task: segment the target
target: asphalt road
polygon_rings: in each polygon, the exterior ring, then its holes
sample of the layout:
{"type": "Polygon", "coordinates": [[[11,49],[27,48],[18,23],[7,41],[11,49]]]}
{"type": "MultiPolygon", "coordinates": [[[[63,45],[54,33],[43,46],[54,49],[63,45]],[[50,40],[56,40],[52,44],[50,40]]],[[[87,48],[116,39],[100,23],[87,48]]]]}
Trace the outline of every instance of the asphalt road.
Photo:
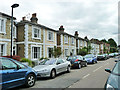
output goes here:
{"type": "Polygon", "coordinates": [[[105,68],[109,68],[112,69],[115,64],[114,60],[116,59],[114,58],[109,58],[111,59],[101,61],[97,61],[99,62],[95,64],[90,64],[86,67],[84,67],[80,69],[72,69],[70,73],[63,73],[59,75],[56,75],[58,76],[54,79],[46,78],[39,79],[37,80],[35,85],[33,87],[29,88],[22,87],[14,88],[18,90],[18,89],[21,90],[26,90],[36,88],[60,88],[64,89],[71,88],[104,88],[105,83],[109,75],[109,73],[105,72],[105,68]]]}

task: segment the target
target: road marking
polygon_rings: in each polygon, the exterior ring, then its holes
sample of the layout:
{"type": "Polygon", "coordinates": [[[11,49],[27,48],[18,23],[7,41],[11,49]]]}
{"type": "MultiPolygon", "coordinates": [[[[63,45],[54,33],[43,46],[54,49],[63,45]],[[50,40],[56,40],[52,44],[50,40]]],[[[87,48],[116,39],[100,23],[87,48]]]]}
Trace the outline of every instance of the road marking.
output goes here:
{"type": "Polygon", "coordinates": [[[109,64],[108,62],[107,64],[103,65],[105,66],[109,64]]]}
{"type": "Polygon", "coordinates": [[[94,70],[93,72],[95,72],[104,66],[100,66],[100,67],[94,70]]]}
{"type": "Polygon", "coordinates": [[[91,74],[88,74],[84,76],[83,79],[89,76],[91,74]]]}

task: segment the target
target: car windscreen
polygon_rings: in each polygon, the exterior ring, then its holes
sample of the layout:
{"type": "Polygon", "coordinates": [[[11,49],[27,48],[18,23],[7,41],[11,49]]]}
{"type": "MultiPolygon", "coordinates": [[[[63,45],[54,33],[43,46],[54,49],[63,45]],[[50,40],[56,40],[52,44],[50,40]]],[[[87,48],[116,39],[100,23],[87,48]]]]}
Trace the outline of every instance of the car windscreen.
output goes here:
{"type": "Polygon", "coordinates": [[[84,56],[84,58],[91,58],[93,56],[89,55],[85,55],[87,56],[84,56]]]}
{"type": "Polygon", "coordinates": [[[54,59],[50,59],[52,60],[45,60],[41,62],[40,61],[40,65],[52,65],[57,61],[54,59]]]}
{"type": "Polygon", "coordinates": [[[120,60],[115,66],[112,72],[112,73],[120,75],[120,60]]]}

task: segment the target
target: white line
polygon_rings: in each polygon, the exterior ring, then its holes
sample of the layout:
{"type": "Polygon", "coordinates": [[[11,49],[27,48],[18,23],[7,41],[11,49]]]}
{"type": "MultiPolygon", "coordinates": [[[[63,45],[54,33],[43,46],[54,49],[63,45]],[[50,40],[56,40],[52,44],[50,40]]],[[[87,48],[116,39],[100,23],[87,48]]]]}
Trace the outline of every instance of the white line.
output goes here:
{"type": "Polygon", "coordinates": [[[95,72],[104,66],[100,66],[100,67],[94,70],[93,72],[95,72]]]}
{"type": "Polygon", "coordinates": [[[91,74],[88,74],[84,76],[83,79],[89,76],[91,74]]]}

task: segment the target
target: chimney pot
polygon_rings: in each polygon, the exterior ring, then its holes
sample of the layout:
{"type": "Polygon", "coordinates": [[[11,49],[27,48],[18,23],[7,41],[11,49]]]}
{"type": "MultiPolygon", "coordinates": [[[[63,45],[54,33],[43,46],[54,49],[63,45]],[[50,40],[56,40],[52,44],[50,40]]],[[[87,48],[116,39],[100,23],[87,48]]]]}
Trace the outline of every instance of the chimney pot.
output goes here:
{"type": "Polygon", "coordinates": [[[78,37],[79,33],[78,35],[78,31],[75,31],[75,36],[78,37]]]}
{"type": "Polygon", "coordinates": [[[63,25],[62,24],[59,29],[59,31],[65,32],[64,31],[63,25]]]}
{"type": "Polygon", "coordinates": [[[23,18],[22,16],[22,20],[25,21],[26,19],[25,15],[23,18]]]}
{"type": "Polygon", "coordinates": [[[37,23],[38,19],[36,16],[38,14],[34,13],[33,12],[31,19],[30,18],[31,22],[36,23],[37,23]]]}

